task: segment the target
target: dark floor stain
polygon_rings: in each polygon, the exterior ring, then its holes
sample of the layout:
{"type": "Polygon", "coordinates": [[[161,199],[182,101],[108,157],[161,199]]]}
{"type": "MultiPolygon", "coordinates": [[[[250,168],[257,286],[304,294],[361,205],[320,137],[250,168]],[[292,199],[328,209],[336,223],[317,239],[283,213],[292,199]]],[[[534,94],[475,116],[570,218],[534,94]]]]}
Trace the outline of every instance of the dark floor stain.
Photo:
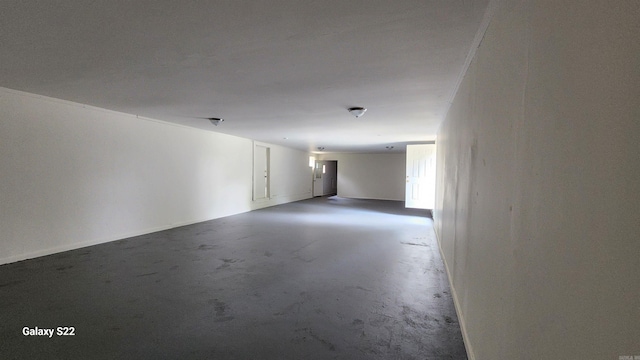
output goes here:
{"type": "Polygon", "coordinates": [[[215,248],[215,246],[206,244],[201,244],[198,248],[198,250],[210,250],[215,248]]]}
{"type": "Polygon", "coordinates": [[[374,327],[380,327],[384,325],[389,322],[392,318],[393,317],[388,316],[388,315],[375,313],[372,317],[369,318],[369,325],[373,326],[374,327]]]}
{"type": "MultiPolygon", "coordinates": [[[[309,337],[314,339],[317,341],[329,350],[332,351],[336,351],[336,347],[334,344],[327,340],[317,335],[312,329],[308,328],[302,328],[300,329],[296,329],[295,332],[302,332],[306,333],[309,337]]],[[[303,341],[306,340],[306,336],[302,336],[301,338],[303,341]]]]}
{"type": "Polygon", "coordinates": [[[224,302],[216,298],[217,299],[213,299],[209,300],[209,303],[214,305],[215,317],[214,322],[226,322],[230,321],[234,319],[234,317],[227,314],[227,304],[224,302]]]}
{"type": "Polygon", "coordinates": [[[439,323],[440,321],[440,320],[434,317],[427,315],[425,315],[424,318],[424,320],[428,322],[431,321],[436,322],[434,323],[439,323]]]}
{"type": "Polygon", "coordinates": [[[418,327],[418,324],[413,318],[405,316],[404,319],[403,319],[406,324],[411,327],[414,328],[418,327]]]}
{"type": "Polygon", "coordinates": [[[354,319],[352,323],[352,325],[357,326],[364,325],[364,321],[360,319],[354,319]]]}
{"type": "Polygon", "coordinates": [[[61,271],[62,271],[73,268],[75,266],[71,265],[68,265],[70,266],[64,266],[56,268],[56,270],[61,271]]]}
{"type": "Polygon", "coordinates": [[[312,337],[318,341],[323,345],[326,347],[331,351],[336,351],[336,346],[330,342],[324,339],[319,337],[312,333],[310,333],[311,337],[312,337]]]}
{"type": "Polygon", "coordinates": [[[226,303],[216,298],[209,301],[209,303],[213,304],[214,306],[215,315],[218,317],[221,317],[225,315],[227,307],[226,303]]]}
{"type": "Polygon", "coordinates": [[[432,296],[435,298],[440,298],[443,296],[439,293],[437,293],[432,296]]]}
{"type": "Polygon", "coordinates": [[[270,257],[274,254],[270,253],[272,252],[266,251],[264,252],[264,256],[269,257],[270,257]]]}
{"type": "Polygon", "coordinates": [[[159,273],[157,272],[153,272],[149,273],[146,273],[137,275],[136,277],[141,277],[153,275],[159,273]]]}
{"type": "Polygon", "coordinates": [[[242,262],[245,260],[234,259],[226,258],[222,258],[223,264],[222,264],[215,269],[219,270],[224,269],[230,267],[230,265],[235,263],[238,262],[242,262]]]}
{"type": "Polygon", "coordinates": [[[429,245],[424,243],[417,243],[405,242],[401,242],[401,244],[415,246],[429,247],[429,245]]]}

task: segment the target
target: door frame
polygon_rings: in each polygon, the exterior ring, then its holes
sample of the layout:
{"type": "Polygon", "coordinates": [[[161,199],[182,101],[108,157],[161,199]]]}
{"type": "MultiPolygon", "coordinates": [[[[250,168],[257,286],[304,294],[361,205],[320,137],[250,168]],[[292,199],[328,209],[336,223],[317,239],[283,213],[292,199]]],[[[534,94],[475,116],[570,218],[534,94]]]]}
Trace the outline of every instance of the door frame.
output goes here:
{"type": "Polygon", "coordinates": [[[338,160],[333,159],[330,157],[326,159],[314,159],[313,166],[311,166],[311,182],[312,187],[311,193],[312,197],[319,197],[329,195],[331,194],[336,195],[338,194],[338,160]],[[334,176],[335,184],[335,192],[327,190],[333,190],[333,187],[327,189],[324,185],[326,174],[322,173],[323,168],[322,167],[327,165],[327,163],[335,163],[335,172],[334,176]],[[317,182],[320,182],[322,185],[322,194],[316,195],[317,187],[318,189],[317,182]],[[316,174],[317,171],[321,171],[319,179],[316,174]]]}
{"type": "Polygon", "coordinates": [[[435,206],[436,152],[436,144],[408,144],[406,150],[406,169],[405,204],[405,208],[431,209],[435,206]],[[415,198],[416,192],[418,198],[415,198]]]}
{"type": "Polygon", "coordinates": [[[263,143],[255,142],[253,143],[252,154],[252,201],[263,201],[271,199],[271,168],[270,170],[271,156],[270,158],[271,149],[269,145],[263,143]],[[266,149],[266,166],[265,173],[264,177],[266,178],[265,183],[265,198],[256,198],[256,182],[257,178],[256,169],[256,158],[257,154],[256,149],[257,147],[261,147],[266,149]]]}

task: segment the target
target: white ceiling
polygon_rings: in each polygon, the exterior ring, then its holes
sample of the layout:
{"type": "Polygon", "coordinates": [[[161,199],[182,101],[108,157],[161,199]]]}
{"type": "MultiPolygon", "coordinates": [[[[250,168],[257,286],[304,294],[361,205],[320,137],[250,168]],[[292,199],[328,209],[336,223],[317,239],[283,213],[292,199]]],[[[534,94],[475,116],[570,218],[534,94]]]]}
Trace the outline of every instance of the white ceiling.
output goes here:
{"type": "Polygon", "coordinates": [[[385,151],[385,146],[393,145],[401,150],[406,143],[433,140],[438,125],[448,108],[448,103],[482,20],[489,0],[443,0],[347,1],[343,0],[301,1],[287,0],[253,1],[102,0],[94,1],[62,0],[1,0],[0,8],[0,86],[204,129],[307,150],[325,147],[325,152],[342,151],[369,152],[385,151]],[[353,105],[369,108],[363,117],[355,118],[345,110],[353,105]],[[204,117],[222,117],[226,121],[216,128],[204,117]]]}

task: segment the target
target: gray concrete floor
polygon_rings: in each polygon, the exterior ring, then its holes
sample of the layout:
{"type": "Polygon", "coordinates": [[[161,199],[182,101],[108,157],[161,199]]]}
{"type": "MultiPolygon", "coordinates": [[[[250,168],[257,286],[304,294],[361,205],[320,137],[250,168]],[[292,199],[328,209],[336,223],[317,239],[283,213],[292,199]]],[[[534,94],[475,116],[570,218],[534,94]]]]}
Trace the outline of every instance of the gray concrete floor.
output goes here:
{"type": "Polygon", "coordinates": [[[406,210],[401,202],[331,198],[312,199],[11,264],[0,266],[0,359],[386,359],[467,359],[447,280],[430,221],[424,211],[406,210]],[[44,328],[75,327],[75,336],[23,336],[24,326],[44,328]]]}

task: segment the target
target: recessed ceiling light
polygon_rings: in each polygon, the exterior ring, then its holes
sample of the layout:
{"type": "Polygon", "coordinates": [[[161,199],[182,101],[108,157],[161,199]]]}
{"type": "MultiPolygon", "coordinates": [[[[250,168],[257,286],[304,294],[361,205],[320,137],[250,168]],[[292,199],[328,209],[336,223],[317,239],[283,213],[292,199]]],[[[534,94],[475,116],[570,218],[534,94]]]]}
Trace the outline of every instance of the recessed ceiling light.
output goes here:
{"type": "Polygon", "coordinates": [[[386,146],[387,151],[388,150],[391,150],[395,147],[393,146],[386,146]]]}
{"type": "Polygon", "coordinates": [[[352,107],[348,109],[349,112],[357,118],[361,117],[367,110],[366,108],[360,107],[352,107]]]}
{"type": "Polygon", "coordinates": [[[326,148],[324,147],[318,147],[316,148],[320,151],[322,151],[326,148]]]}

